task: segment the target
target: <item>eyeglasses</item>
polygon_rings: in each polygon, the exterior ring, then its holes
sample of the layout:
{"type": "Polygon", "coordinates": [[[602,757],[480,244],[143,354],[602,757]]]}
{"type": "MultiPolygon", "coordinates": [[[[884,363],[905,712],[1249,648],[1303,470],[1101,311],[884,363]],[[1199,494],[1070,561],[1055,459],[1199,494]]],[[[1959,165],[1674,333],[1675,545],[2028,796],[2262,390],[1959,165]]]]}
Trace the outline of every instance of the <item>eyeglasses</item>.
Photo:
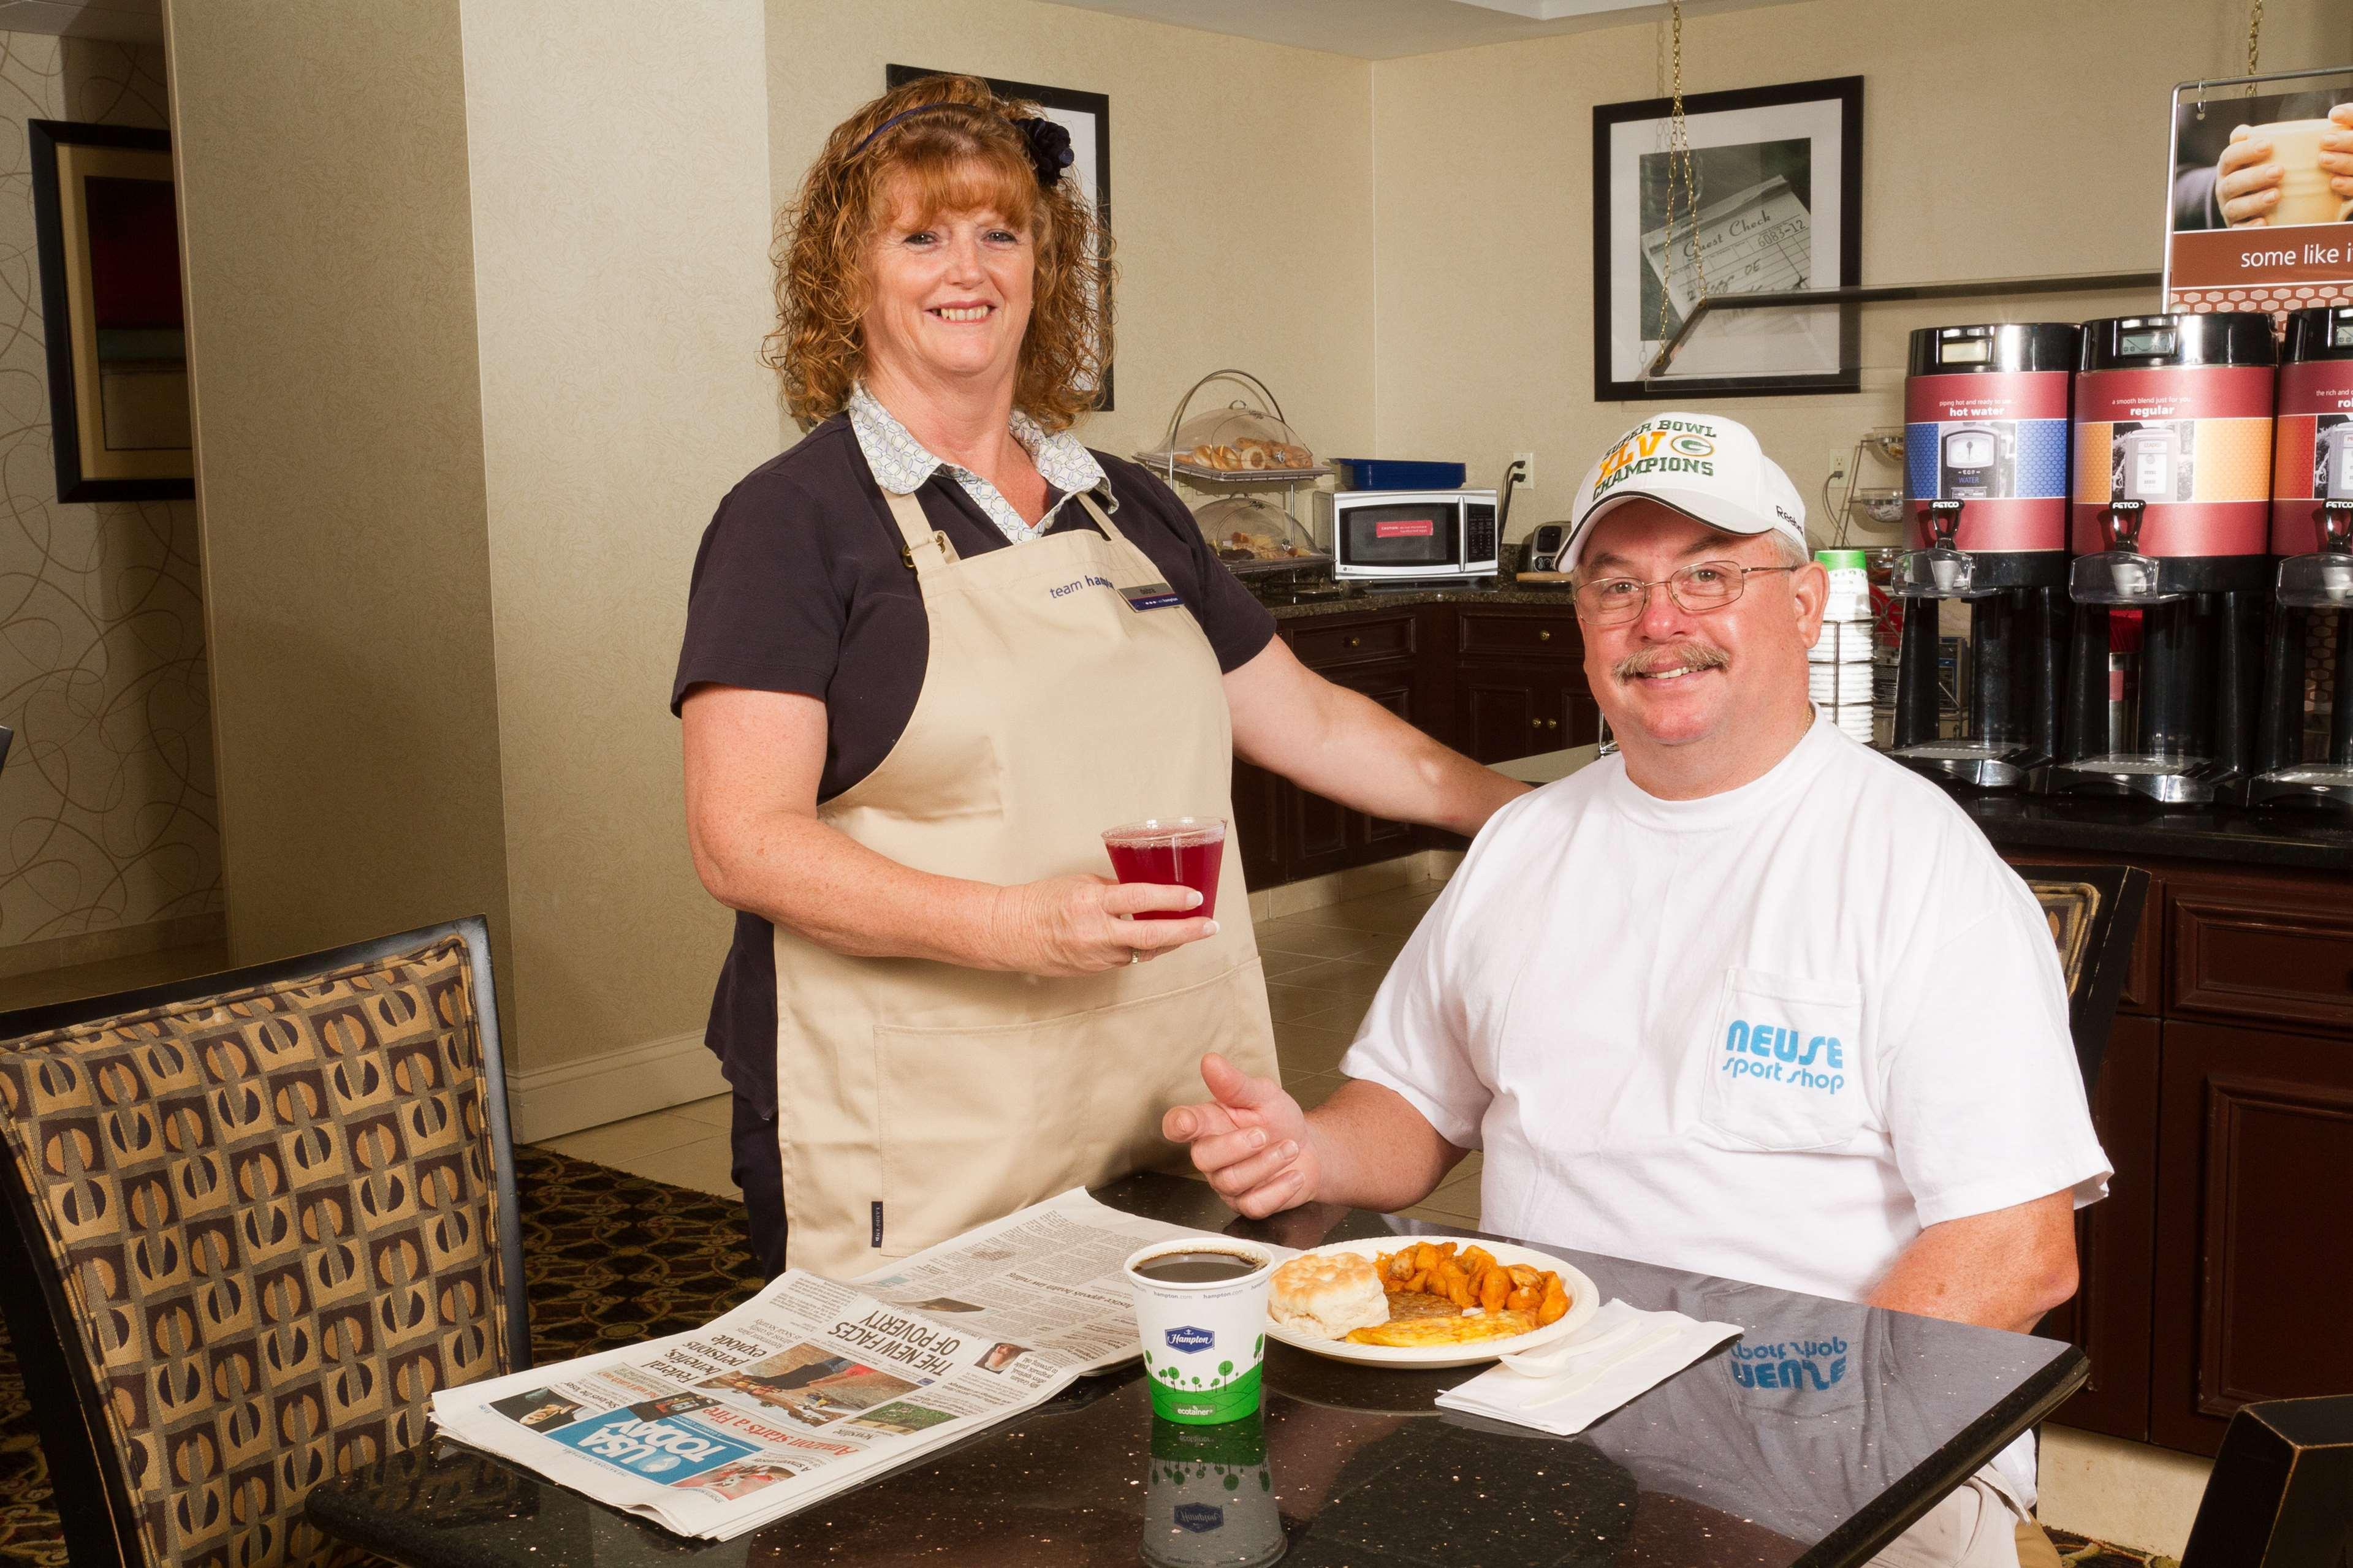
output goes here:
{"type": "Polygon", "coordinates": [[[1598,627],[1622,625],[1639,618],[1645,612],[1652,588],[1665,586],[1673,604],[1689,614],[1701,614],[1719,609],[1741,598],[1748,574],[1795,572],[1799,566],[1744,566],[1729,561],[1708,561],[1683,566],[1664,579],[1651,583],[1622,577],[1602,578],[1580,584],[1574,591],[1574,601],[1581,619],[1598,627]]]}

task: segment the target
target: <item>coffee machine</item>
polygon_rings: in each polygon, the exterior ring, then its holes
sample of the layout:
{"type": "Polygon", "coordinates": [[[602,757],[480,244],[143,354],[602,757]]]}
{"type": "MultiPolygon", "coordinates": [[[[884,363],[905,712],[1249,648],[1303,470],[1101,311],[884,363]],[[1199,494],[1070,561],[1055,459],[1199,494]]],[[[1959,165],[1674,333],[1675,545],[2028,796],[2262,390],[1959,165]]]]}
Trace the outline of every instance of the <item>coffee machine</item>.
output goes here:
{"type": "Polygon", "coordinates": [[[2254,773],[2237,795],[2247,805],[2295,804],[2353,812],[2353,307],[2315,307],[2295,312],[2289,319],[2278,383],[2270,546],[2279,560],[2274,579],[2254,773]],[[2316,658],[2328,640],[2318,634],[2333,622],[2335,646],[2325,665],[2316,658]]]}
{"type": "Polygon", "coordinates": [[[1897,562],[1890,594],[1903,605],[1891,756],[1917,770],[1986,789],[2019,788],[2058,753],[2063,658],[2072,607],[2065,592],[2068,570],[2067,458],[2071,385],[2080,355],[2080,329],[2069,323],[2009,323],[1923,329],[1910,335],[1905,450],[1909,550],[1897,562]],[[1937,672],[1944,605],[1963,605],[1969,626],[1957,733],[1946,734],[1937,672]]]}
{"type": "Polygon", "coordinates": [[[2273,391],[2277,356],[2268,315],[2244,312],[2115,318],[2085,323],[2074,394],[2074,470],[2069,588],[2075,608],[2062,756],[2042,776],[2048,791],[2138,796],[2167,805],[2208,803],[2248,772],[2253,758],[2265,598],[2269,589],[2273,391]],[[2116,669],[2110,655],[2137,647],[2137,670],[2116,669]]]}

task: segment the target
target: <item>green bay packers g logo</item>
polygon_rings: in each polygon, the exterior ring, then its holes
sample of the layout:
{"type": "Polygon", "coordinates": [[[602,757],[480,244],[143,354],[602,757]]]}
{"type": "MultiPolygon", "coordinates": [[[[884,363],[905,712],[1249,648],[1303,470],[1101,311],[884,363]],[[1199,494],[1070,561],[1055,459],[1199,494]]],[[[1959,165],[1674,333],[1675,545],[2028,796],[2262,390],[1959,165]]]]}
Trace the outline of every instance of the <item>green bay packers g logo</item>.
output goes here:
{"type": "Polygon", "coordinates": [[[1691,434],[1677,435],[1670,443],[1671,450],[1679,455],[1690,458],[1702,458],[1713,455],[1715,448],[1712,441],[1704,437],[1691,434]]]}

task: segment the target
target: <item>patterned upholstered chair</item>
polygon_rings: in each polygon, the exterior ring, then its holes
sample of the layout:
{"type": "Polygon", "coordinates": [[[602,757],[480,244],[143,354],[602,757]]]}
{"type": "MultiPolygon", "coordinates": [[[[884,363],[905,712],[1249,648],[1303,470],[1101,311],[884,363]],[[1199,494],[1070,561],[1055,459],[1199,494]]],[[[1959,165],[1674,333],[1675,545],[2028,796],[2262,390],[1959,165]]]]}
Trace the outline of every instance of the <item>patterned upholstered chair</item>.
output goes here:
{"type": "Polygon", "coordinates": [[[478,917],[311,955],[108,997],[0,1015],[0,1181],[10,1213],[0,1227],[0,1298],[51,1467],[73,1568],[249,1568],[353,1559],[301,1520],[302,1498],[319,1480],[423,1440],[431,1392],[530,1364],[512,1155],[486,930],[478,917]]]}
{"type": "Polygon", "coordinates": [[[2144,869],[2115,865],[2036,866],[2020,869],[2042,907],[2060,955],[2069,991],[2071,1031],[2087,1095],[2095,1089],[2139,929],[2151,879],[2144,869]]]}

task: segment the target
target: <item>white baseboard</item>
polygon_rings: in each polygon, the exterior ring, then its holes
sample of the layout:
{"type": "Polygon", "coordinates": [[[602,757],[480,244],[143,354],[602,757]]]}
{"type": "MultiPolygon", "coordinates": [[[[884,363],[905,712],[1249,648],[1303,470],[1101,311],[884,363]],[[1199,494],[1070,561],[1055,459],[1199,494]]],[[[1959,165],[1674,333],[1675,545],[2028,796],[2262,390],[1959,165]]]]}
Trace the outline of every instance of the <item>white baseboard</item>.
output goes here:
{"type": "Polygon", "coordinates": [[[1448,880],[1462,860],[1462,851],[1429,849],[1400,858],[1250,892],[1248,903],[1254,921],[1266,921],[1430,879],[1448,880]]]}
{"type": "Polygon", "coordinates": [[[507,1075],[507,1095],[513,1141],[518,1144],[529,1143],[729,1092],[718,1063],[698,1030],[576,1061],[507,1075]]]}

